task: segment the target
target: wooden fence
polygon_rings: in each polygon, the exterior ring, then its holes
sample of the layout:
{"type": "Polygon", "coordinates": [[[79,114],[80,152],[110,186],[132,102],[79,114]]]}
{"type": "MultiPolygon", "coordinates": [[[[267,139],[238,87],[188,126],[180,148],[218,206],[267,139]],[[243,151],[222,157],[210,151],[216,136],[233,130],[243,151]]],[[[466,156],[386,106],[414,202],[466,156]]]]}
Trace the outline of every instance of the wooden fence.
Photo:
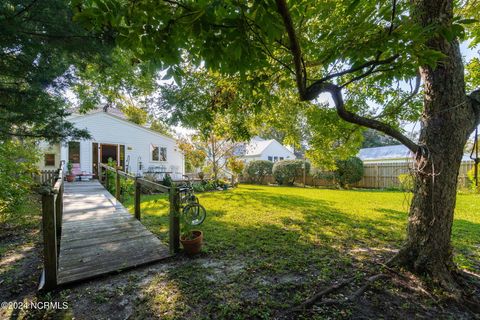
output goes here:
{"type": "Polygon", "coordinates": [[[33,176],[34,182],[39,185],[52,185],[52,182],[57,178],[58,170],[58,169],[54,170],[42,170],[33,176]]]}
{"type": "MultiPolygon", "coordinates": [[[[353,185],[354,187],[365,188],[376,188],[380,189],[389,188],[400,188],[401,186],[398,176],[402,174],[407,174],[411,172],[411,164],[407,162],[402,162],[382,163],[364,163],[364,174],[361,181],[353,185]]],[[[461,163],[458,180],[458,187],[463,188],[468,187],[469,183],[467,173],[474,165],[474,161],[466,161],[461,163]]],[[[334,183],[330,180],[314,178],[314,177],[308,174],[305,178],[305,184],[308,186],[332,186],[334,183]]],[[[267,175],[263,181],[263,184],[274,184],[276,179],[271,175],[267,175]]],[[[296,183],[303,184],[303,175],[295,180],[296,183]]],[[[249,182],[248,180],[241,176],[240,182],[249,182]]]]}
{"type": "Polygon", "coordinates": [[[63,208],[64,177],[63,172],[64,162],[62,161],[59,170],[54,170],[55,174],[51,186],[46,186],[41,189],[42,205],[42,229],[44,245],[44,267],[40,281],[39,290],[51,290],[57,286],[57,281],[58,259],[62,224],[63,208]]]}
{"type": "MultiPolygon", "coordinates": [[[[401,185],[398,176],[402,174],[409,174],[412,169],[411,163],[405,162],[395,162],[391,163],[368,163],[364,164],[364,174],[362,180],[354,185],[355,187],[370,188],[399,188],[401,185]]],[[[461,188],[468,187],[469,183],[467,173],[474,165],[474,161],[466,161],[461,163],[458,179],[458,187],[461,188]]]]}
{"type": "Polygon", "coordinates": [[[115,183],[115,198],[120,200],[121,196],[121,177],[133,180],[135,193],[134,200],[134,215],[136,219],[141,220],[141,196],[142,186],[158,192],[169,194],[169,202],[170,206],[169,211],[169,244],[171,253],[173,254],[178,252],[180,247],[179,237],[180,239],[179,204],[179,195],[176,187],[174,183],[169,187],[138,177],[129,174],[119,169],[120,167],[115,168],[104,164],[99,164],[98,173],[99,180],[105,187],[108,190],[110,183],[115,183]],[[109,181],[108,171],[114,172],[114,181],[109,181]]]}

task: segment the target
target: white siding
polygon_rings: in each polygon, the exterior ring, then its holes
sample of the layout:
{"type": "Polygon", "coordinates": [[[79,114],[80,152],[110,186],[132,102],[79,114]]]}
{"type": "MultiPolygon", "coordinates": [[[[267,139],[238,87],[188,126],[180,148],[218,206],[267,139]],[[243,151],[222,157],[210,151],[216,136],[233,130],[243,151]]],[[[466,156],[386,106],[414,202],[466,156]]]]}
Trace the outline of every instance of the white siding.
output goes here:
{"type": "MultiPolygon", "coordinates": [[[[166,166],[167,171],[179,172],[180,174],[184,174],[184,162],[183,155],[179,150],[174,139],[159,134],[129,122],[110,115],[103,112],[82,116],[74,117],[68,120],[74,123],[78,129],[87,129],[92,137],[92,140],[85,140],[80,142],[80,155],[81,171],[92,172],[92,142],[108,144],[114,144],[125,145],[125,162],[130,155],[130,163],[129,172],[136,173],[138,168],[137,163],[140,158],[145,172],[151,166],[166,166]],[[167,161],[150,161],[150,145],[156,145],[167,148],[167,161]]],[[[66,150],[62,154],[62,159],[67,159],[68,154],[66,150]]]]}
{"type": "Polygon", "coordinates": [[[41,170],[51,170],[56,169],[59,167],[60,163],[60,148],[59,144],[50,144],[46,142],[43,141],[39,143],[40,157],[40,159],[38,163],[38,168],[41,170]],[[45,166],[45,154],[53,154],[51,153],[55,154],[55,165],[53,166],[45,166]]]}

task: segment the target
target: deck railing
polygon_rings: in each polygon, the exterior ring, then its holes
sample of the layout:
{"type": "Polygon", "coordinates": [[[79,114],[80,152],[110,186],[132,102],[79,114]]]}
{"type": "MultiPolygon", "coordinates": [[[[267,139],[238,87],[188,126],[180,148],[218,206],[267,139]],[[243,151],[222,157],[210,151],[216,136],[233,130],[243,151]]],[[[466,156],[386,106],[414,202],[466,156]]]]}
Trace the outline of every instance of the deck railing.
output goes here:
{"type": "Polygon", "coordinates": [[[136,219],[141,220],[141,200],[142,186],[158,192],[169,194],[169,248],[171,253],[173,254],[178,252],[180,247],[179,236],[180,238],[179,211],[179,201],[177,189],[174,183],[169,187],[132,175],[120,170],[120,167],[115,168],[104,164],[99,164],[98,173],[99,180],[108,190],[109,184],[113,182],[109,180],[109,176],[106,172],[110,171],[114,173],[115,193],[115,198],[119,200],[121,198],[120,177],[133,180],[135,188],[134,205],[134,215],[136,219]]]}
{"type": "Polygon", "coordinates": [[[48,186],[44,186],[40,191],[42,200],[42,229],[44,245],[44,267],[41,278],[39,290],[51,290],[57,286],[58,257],[62,225],[63,207],[64,179],[64,163],[62,160],[60,167],[56,170],[52,180],[52,184],[48,186]]]}
{"type": "Polygon", "coordinates": [[[56,178],[58,173],[58,169],[52,169],[50,170],[42,170],[37,173],[33,175],[34,182],[38,184],[39,185],[51,185],[56,178]]]}

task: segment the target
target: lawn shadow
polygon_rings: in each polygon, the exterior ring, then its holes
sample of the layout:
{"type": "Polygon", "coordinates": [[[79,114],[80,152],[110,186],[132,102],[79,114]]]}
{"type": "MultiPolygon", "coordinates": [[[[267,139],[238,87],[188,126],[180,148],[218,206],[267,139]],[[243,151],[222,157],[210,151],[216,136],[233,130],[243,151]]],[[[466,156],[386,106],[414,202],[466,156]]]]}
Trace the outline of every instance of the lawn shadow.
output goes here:
{"type": "MultiPolygon", "coordinates": [[[[249,194],[242,192],[215,194],[202,194],[200,200],[219,198],[228,201],[242,201],[247,198],[245,205],[259,205],[264,211],[256,211],[261,217],[251,222],[245,221],[248,217],[233,219],[231,209],[208,210],[208,218],[201,227],[205,234],[204,252],[196,258],[186,258],[178,267],[172,268],[152,282],[142,294],[148,297],[141,307],[147,316],[167,312],[168,316],[189,318],[200,317],[206,314],[215,314],[222,318],[237,317],[246,318],[277,317],[281,310],[296,305],[318,290],[319,286],[328,284],[336,280],[366,271],[364,264],[366,253],[358,254],[351,250],[360,247],[378,247],[390,245],[392,240],[402,241],[401,232],[391,232],[392,224],[397,226],[399,212],[379,209],[386,216],[384,221],[366,217],[353,216],[334,207],[333,202],[291,195],[286,196],[260,192],[249,194]],[[284,214],[275,219],[268,213],[275,208],[282,212],[300,212],[294,218],[284,214]],[[175,288],[174,298],[167,299],[162,294],[168,288],[175,288]]],[[[146,214],[145,223],[167,222],[166,216],[149,219],[146,214]]]]}

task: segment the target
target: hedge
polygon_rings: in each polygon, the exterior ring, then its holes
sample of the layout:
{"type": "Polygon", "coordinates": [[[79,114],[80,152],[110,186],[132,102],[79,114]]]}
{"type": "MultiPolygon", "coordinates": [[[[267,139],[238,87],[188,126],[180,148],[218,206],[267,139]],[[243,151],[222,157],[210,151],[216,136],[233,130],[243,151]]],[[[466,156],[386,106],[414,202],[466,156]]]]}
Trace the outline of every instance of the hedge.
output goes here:
{"type": "Polygon", "coordinates": [[[263,160],[255,160],[247,163],[244,169],[244,174],[249,181],[255,183],[263,183],[265,176],[272,174],[273,163],[269,161],[263,160]]]}
{"type": "Polygon", "coordinates": [[[305,174],[309,174],[310,170],[310,163],[306,162],[303,160],[283,160],[276,162],[273,166],[273,175],[277,183],[283,185],[293,185],[296,177],[303,176],[304,170],[304,164],[305,166],[305,174]]]}

